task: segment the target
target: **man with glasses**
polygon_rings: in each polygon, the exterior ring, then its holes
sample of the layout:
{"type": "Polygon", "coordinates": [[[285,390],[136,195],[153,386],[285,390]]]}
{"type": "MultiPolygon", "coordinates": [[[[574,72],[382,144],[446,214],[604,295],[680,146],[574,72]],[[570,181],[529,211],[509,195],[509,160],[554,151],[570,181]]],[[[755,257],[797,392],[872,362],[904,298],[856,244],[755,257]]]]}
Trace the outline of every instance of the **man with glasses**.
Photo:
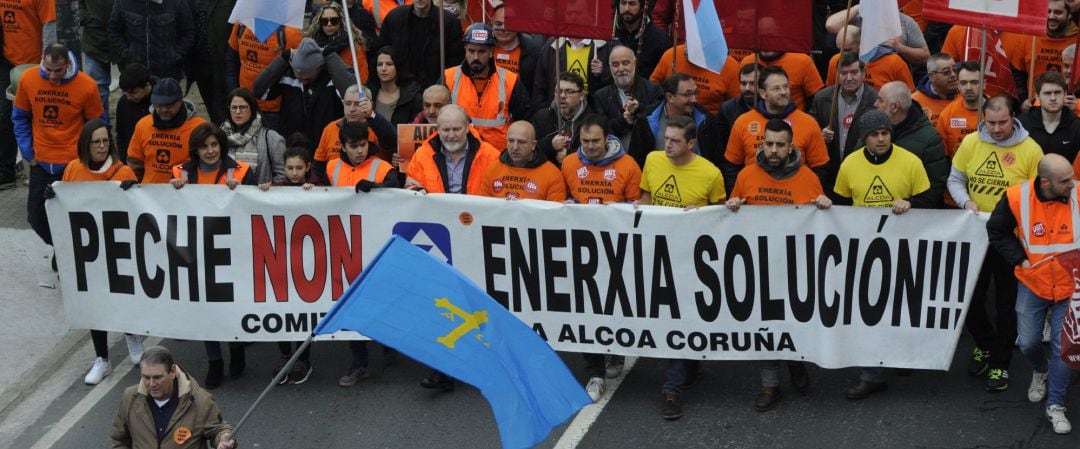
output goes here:
{"type": "Polygon", "coordinates": [[[576,74],[569,72],[563,72],[559,77],[559,84],[555,91],[556,97],[552,105],[538,111],[533,115],[530,121],[535,127],[535,131],[539,141],[539,148],[546,159],[560,166],[564,158],[579,147],[578,130],[580,120],[586,115],[593,112],[585,97],[584,80],[576,74]]]}
{"type": "Polygon", "coordinates": [[[367,125],[368,133],[367,140],[380,149],[380,153],[369,155],[379,157],[390,163],[397,147],[397,137],[395,127],[385,118],[373,111],[373,105],[369,95],[361,96],[358,86],[354,84],[346,89],[342,102],[344,109],[344,117],[330,122],[324,127],[313,158],[312,172],[324,181],[328,181],[327,172],[327,167],[330,161],[340,157],[342,145],[339,136],[342,128],[349,123],[362,123],[367,125]]]}
{"type": "Polygon", "coordinates": [[[462,107],[472,120],[472,124],[480,133],[481,139],[498,148],[505,146],[506,132],[512,119],[522,119],[528,116],[529,108],[529,98],[515,73],[496,66],[492,57],[495,38],[492,29],[484,24],[478,23],[470,26],[464,35],[465,51],[464,61],[458,66],[446,69],[444,75],[446,85],[451,93],[452,102],[462,107]]]}
{"type": "Polygon", "coordinates": [[[927,76],[920,80],[912,97],[922,107],[932,126],[937,128],[940,114],[956,97],[958,92],[957,75],[953,58],[947,54],[938,53],[931,56],[926,65],[927,76]]]}
{"type": "Polygon", "coordinates": [[[813,117],[799,109],[792,99],[787,73],[782,68],[774,66],[762,67],[758,80],[759,95],[762,99],[754,109],[741,115],[732,126],[725,153],[730,173],[724,173],[725,177],[730,176],[737,179],[737,174],[744,166],[754,164],[757,150],[764,140],[764,126],[769,119],[777,118],[786,121],[792,126],[794,133],[793,144],[804,153],[806,163],[822,181],[824,186],[829,178],[828,166],[830,160],[820,126],[813,117]]]}
{"type": "Polygon", "coordinates": [[[676,73],[669,77],[663,82],[664,98],[643,116],[637,115],[628,108],[624,113],[624,120],[633,126],[633,133],[630,142],[629,154],[643,167],[649,152],[665,149],[664,131],[669,120],[675,117],[688,117],[694,121],[694,137],[691,149],[694,154],[701,154],[697,142],[697,129],[711,116],[703,107],[697,104],[697,84],[688,74],[676,73]]]}

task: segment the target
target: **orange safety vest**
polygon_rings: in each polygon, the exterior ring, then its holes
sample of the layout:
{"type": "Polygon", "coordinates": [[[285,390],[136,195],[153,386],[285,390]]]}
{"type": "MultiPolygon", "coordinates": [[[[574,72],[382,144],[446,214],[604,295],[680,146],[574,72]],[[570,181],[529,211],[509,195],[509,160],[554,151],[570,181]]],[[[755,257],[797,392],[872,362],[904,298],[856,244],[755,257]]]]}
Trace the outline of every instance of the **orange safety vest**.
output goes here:
{"type": "Polygon", "coordinates": [[[1080,248],[1080,218],[1080,208],[1077,201],[1077,191],[1075,187],[1067,205],[1057,201],[1041,201],[1037,198],[1035,180],[1031,180],[1008,188],[1006,193],[1011,211],[1019,222],[1017,233],[1025,250],[1031,269],[1018,266],[1014,269],[1017,279],[1039,297],[1055,302],[1070,299],[1074,290],[1073,276],[1059,264],[1053,261],[1053,257],[1060,253],[1080,248]]]}
{"type": "MultiPolygon", "coordinates": [[[[228,168],[226,171],[225,176],[219,176],[214,184],[224,185],[228,179],[234,179],[242,182],[250,167],[246,162],[236,161],[238,167],[234,168],[228,168]]],[[[184,173],[183,164],[172,167],[173,179],[182,179],[186,174],[187,178],[187,182],[193,184],[197,183],[198,179],[197,175],[193,178],[191,173],[184,173]]]]}
{"type": "Polygon", "coordinates": [[[483,93],[477,93],[474,84],[468,80],[462,82],[463,75],[460,67],[453,67],[445,70],[445,78],[448,83],[447,87],[451,92],[453,103],[462,107],[470,118],[472,124],[480,131],[481,139],[498,148],[505,145],[506,135],[509,125],[509,103],[513,88],[519,76],[505,69],[496,67],[496,73],[488,80],[483,93]]]}
{"type": "Polygon", "coordinates": [[[331,186],[348,187],[354,186],[362,179],[378,183],[382,183],[392,168],[391,164],[387,163],[376,157],[369,156],[364,162],[357,166],[347,165],[344,161],[339,158],[330,161],[328,168],[329,177],[331,186]]]}
{"type": "Polygon", "coordinates": [[[375,20],[377,31],[381,28],[385,16],[393,9],[400,5],[408,4],[412,4],[412,0],[405,0],[404,2],[400,2],[393,0],[363,0],[362,4],[364,9],[371,13],[375,20]]]}

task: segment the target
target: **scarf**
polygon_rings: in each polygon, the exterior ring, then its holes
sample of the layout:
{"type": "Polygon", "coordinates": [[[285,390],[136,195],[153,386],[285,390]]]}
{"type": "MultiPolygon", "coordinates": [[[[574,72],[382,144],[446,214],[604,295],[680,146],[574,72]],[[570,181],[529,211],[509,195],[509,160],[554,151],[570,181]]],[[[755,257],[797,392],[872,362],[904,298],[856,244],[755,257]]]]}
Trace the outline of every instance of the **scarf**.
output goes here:
{"type": "Polygon", "coordinates": [[[228,137],[228,147],[231,149],[242,148],[248,145],[255,137],[262,128],[260,115],[256,115],[245,127],[236,127],[229,121],[225,121],[222,125],[221,129],[228,137]]]}

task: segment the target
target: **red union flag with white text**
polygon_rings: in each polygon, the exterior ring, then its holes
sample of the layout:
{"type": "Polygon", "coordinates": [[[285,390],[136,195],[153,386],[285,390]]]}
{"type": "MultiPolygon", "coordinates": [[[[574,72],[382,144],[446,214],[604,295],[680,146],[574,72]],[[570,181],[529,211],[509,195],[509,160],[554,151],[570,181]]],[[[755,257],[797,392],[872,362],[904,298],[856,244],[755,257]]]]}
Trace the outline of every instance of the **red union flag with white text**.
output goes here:
{"type": "MultiPolygon", "coordinates": [[[[1005,94],[1016,97],[1017,93],[1015,81],[1011,71],[1009,60],[1002,44],[1000,33],[994,30],[986,29],[986,46],[987,50],[984,63],[984,75],[985,93],[990,96],[1005,94]]],[[[961,60],[966,61],[972,60],[976,61],[980,60],[983,31],[975,28],[967,27],[964,39],[964,50],[961,60]]]]}
{"type": "Polygon", "coordinates": [[[1048,0],[924,0],[923,15],[927,20],[977,27],[984,27],[996,30],[1035,35],[1045,34],[1048,4],[1048,0]]]}
{"type": "Polygon", "coordinates": [[[1074,289],[1072,297],[1069,301],[1061,331],[1060,339],[1061,343],[1061,359],[1073,369],[1080,369],[1080,250],[1071,250],[1054,256],[1055,262],[1062,266],[1073,277],[1074,289]]]}

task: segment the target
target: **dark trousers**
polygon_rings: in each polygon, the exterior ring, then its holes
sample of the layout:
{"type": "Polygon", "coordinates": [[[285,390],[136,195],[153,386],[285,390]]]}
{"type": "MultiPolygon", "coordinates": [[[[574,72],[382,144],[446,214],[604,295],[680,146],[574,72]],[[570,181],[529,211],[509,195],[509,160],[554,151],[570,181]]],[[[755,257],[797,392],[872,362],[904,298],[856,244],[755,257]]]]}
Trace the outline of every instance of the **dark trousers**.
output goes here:
{"type": "Polygon", "coordinates": [[[603,354],[581,353],[585,362],[585,369],[589,379],[597,377],[601,378],[605,378],[605,355],[603,354]]]}
{"type": "Polygon", "coordinates": [[[212,64],[203,64],[205,68],[193,70],[191,81],[197,85],[202,99],[212,123],[218,124],[222,123],[228,118],[227,114],[228,106],[226,102],[226,98],[227,94],[223,85],[215,85],[212,64]]]}
{"type": "Polygon", "coordinates": [[[991,352],[989,363],[990,369],[1008,369],[1011,361],[1013,346],[1017,336],[1017,316],[1015,310],[1017,291],[1017,282],[1012,266],[1005,261],[999,253],[991,247],[989,247],[976,284],[966,322],[966,328],[970,332],[978,347],[991,352]],[[991,281],[994,287],[995,320],[992,324],[987,308],[991,281]]]}
{"type": "Polygon", "coordinates": [[[18,149],[14,134],[12,119],[12,102],[7,99],[4,93],[10,84],[10,71],[13,67],[0,56],[0,184],[15,182],[15,162],[18,149]]]}
{"type": "MultiPolygon", "coordinates": [[[[290,357],[293,355],[294,349],[299,349],[303,342],[278,341],[279,354],[280,353],[282,357],[290,357]]],[[[310,356],[311,346],[309,345],[300,356],[298,360],[302,361],[306,363],[310,361],[310,356]]]]}
{"type": "Polygon", "coordinates": [[[27,220],[31,227],[47,245],[52,245],[52,240],[45,208],[45,201],[44,194],[45,188],[55,181],[60,181],[62,177],[62,171],[55,174],[50,174],[39,166],[33,165],[30,171],[28,199],[27,200],[27,220]]]}
{"type": "Polygon", "coordinates": [[[688,379],[694,377],[700,369],[701,364],[699,360],[669,359],[667,368],[665,372],[665,381],[662,387],[662,393],[669,393],[680,394],[684,385],[686,384],[688,379]]]}

